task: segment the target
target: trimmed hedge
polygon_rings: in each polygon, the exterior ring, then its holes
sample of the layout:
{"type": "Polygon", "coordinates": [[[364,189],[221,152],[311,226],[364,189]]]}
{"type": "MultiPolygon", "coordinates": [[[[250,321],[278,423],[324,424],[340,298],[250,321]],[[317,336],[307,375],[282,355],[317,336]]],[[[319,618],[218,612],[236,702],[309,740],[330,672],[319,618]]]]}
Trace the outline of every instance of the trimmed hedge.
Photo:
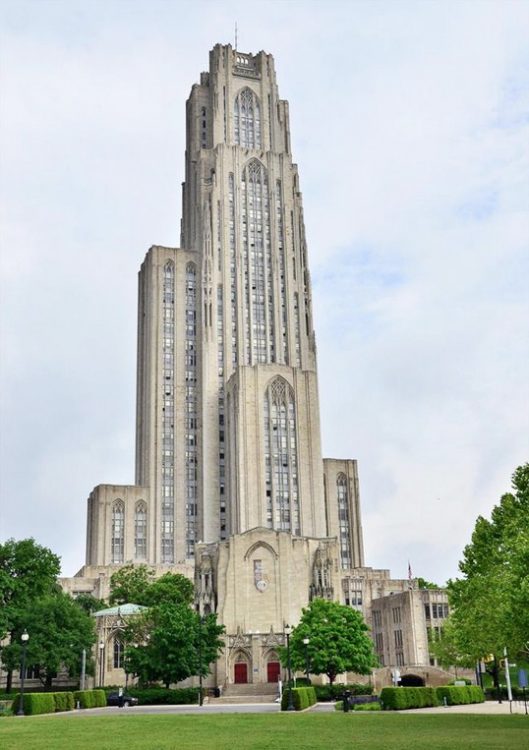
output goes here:
{"type": "Polygon", "coordinates": [[[400,710],[414,708],[419,708],[439,705],[439,701],[436,692],[435,688],[425,687],[386,687],[381,691],[380,700],[383,710],[400,710]]]}
{"type": "MultiPolygon", "coordinates": [[[[313,687],[301,687],[299,688],[292,688],[292,701],[296,711],[300,711],[310,707],[317,702],[316,693],[313,687]]],[[[289,688],[285,688],[283,691],[281,703],[281,710],[283,711],[287,710],[289,699],[289,688]]]]}
{"type": "Polygon", "coordinates": [[[106,707],[107,703],[105,690],[101,689],[94,689],[92,690],[76,691],[73,695],[75,706],[78,702],[81,709],[86,709],[100,707],[106,707]]]}
{"type": "Polygon", "coordinates": [[[455,705],[479,703],[484,702],[485,698],[482,688],[478,686],[466,685],[468,686],[443,686],[436,689],[438,699],[440,704],[455,705]]]}
{"type": "MultiPolygon", "coordinates": [[[[355,711],[378,711],[382,710],[381,704],[377,700],[377,702],[364,703],[358,704],[352,704],[350,708],[350,712],[355,711]]],[[[343,701],[337,701],[335,704],[335,711],[343,711],[343,701]]]]}
{"type": "MultiPolygon", "coordinates": [[[[34,715],[39,714],[54,713],[56,709],[55,697],[55,693],[24,693],[23,700],[23,710],[26,715],[34,715]]],[[[17,694],[12,706],[13,713],[17,713],[20,705],[20,694],[17,694]]]]}
{"type": "Polygon", "coordinates": [[[58,692],[53,694],[55,701],[55,709],[57,712],[64,711],[69,711],[74,709],[75,705],[74,700],[74,696],[72,692],[58,692]]]}
{"type": "MultiPolygon", "coordinates": [[[[498,700],[498,689],[493,687],[488,687],[484,689],[485,699],[488,700],[498,700]]],[[[512,686],[512,692],[513,700],[523,700],[524,692],[522,688],[516,686],[512,686]]],[[[508,697],[507,687],[503,684],[499,690],[501,697],[501,699],[507,701],[508,697]]],[[[529,690],[525,689],[525,695],[529,700],[529,690]]]]}
{"type": "Polygon", "coordinates": [[[371,695],[373,692],[373,687],[369,685],[359,684],[335,684],[319,685],[313,686],[316,692],[317,700],[320,702],[330,701],[340,699],[345,690],[349,690],[353,695],[371,695]]]}

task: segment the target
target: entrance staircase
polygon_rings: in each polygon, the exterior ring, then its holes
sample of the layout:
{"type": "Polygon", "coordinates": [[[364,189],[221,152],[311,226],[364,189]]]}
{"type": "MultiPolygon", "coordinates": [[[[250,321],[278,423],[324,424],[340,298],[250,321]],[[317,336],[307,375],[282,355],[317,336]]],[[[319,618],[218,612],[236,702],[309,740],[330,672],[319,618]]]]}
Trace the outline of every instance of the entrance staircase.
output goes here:
{"type": "Polygon", "coordinates": [[[220,698],[209,698],[209,704],[234,704],[257,703],[273,703],[278,695],[278,685],[275,683],[260,683],[256,684],[231,684],[225,687],[220,698]]]}

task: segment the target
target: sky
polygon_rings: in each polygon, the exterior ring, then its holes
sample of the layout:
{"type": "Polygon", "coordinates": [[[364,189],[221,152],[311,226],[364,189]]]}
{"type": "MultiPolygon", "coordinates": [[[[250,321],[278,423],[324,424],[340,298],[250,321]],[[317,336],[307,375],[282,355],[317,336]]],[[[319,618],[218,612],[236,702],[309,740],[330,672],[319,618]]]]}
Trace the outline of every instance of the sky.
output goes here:
{"type": "Polygon", "coordinates": [[[487,515],[510,486],[512,471],[529,458],[529,2],[503,0],[331,2],[286,0],[245,2],[1,0],[0,5],[0,161],[1,173],[0,360],[0,539],[32,537],[61,556],[64,575],[73,575],[85,562],[86,497],[96,484],[134,482],[135,377],[137,271],[151,244],[178,246],[185,143],[185,101],[216,42],[233,43],[236,21],[240,52],[268,51],[275,56],[280,96],[289,100],[293,157],[299,166],[312,278],[324,457],[358,459],[366,564],[406,578],[409,560],[414,574],[441,584],[454,575],[478,515],[487,515]]]}

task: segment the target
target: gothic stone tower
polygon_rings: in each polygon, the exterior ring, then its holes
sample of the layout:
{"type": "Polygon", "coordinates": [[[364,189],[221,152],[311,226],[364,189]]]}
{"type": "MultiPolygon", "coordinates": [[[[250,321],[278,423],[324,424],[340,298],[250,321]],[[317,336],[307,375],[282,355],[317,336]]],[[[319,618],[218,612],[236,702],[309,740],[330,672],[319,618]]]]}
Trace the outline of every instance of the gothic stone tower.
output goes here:
{"type": "Polygon", "coordinates": [[[227,630],[227,649],[216,680],[229,682],[244,677],[240,664],[246,664],[246,679],[268,680],[284,623],[295,624],[312,595],[343,599],[343,572],[364,565],[356,461],[322,460],[315,341],[312,317],[311,289],[298,170],[291,157],[288,104],[278,96],[273,57],[265,53],[244,54],[219,44],[211,51],[209,69],[192,88],[186,107],[187,139],[180,248],[151,247],[139,274],[137,394],[136,485],[129,487],[98,485],[89,498],[87,564],[83,575],[95,575],[95,568],[138,562],[195,575],[200,611],[216,611],[227,630]]]}

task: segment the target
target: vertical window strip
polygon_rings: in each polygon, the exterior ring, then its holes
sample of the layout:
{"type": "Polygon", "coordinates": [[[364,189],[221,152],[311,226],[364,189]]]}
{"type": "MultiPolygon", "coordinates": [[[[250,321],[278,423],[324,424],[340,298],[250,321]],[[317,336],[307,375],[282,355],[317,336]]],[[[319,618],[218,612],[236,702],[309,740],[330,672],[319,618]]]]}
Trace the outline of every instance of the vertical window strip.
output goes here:
{"type": "Polygon", "coordinates": [[[276,218],[278,237],[278,251],[279,257],[281,312],[281,324],[282,346],[283,362],[289,365],[288,344],[287,307],[286,284],[286,268],[284,240],[283,222],[282,187],[280,179],[276,181],[276,218]]]}
{"type": "Polygon", "coordinates": [[[351,568],[352,564],[350,532],[349,506],[348,502],[347,479],[344,474],[339,474],[337,478],[337,490],[338,510],[339,524],[340,542],[341,562],[342,568],[351,568]]]}
{"type": "Polygon", "coordinates": [[[272,254],[270,238],[270,222],[267,178],[265,168],[256,160],[252,160],[243,171],[241,186],[241,207],[245,303],[244,318],[245,324],[246,360],[248,364],[275,362],[272,272],[272,254]]]}
{"type": "Polygon", "coordinates": [[[194,264],[189,263],[186,268],[186,338],[185,342],[186,372],[185,452],[186,514],[186,558],[194,557],[194,548],[197,530],[198,467],[197,444],[197,423],[198,419],[197,400],[197,329],[196,325],[197,293],[196,270],[194,264]]]}
{"type": "Polygon", "coordinates": [[[123,563],[124,559],[124,504],[120,499],[114,502],[112,509],[112,522],[111,545],[111,563],[123,563]]]}
{"type": "Polygon", "coordinates": [[[297,442],[297,429],[294,393],[289,385],[281,378],[276,378],[266,390],[264,405],[265,470],[265,486],[267,502],[267,523],[277,530],[291,531],[295,534],[301,534],[300,523],[298,477],[297,442]]]}
{"type": "Polygon", "coordinates": [[[236,271],[236,256],[235,233],[235,212],[234,175],[230,172],[228,182],[229,221],[230,270],[231,298],[231,329],[232,363],[234,367],[237,363],[237,294],[236,271]]]}
{"type": "Polygon", "coordinates": [[[223,309],[223,289],[222,285],[218,285],[217,290],[217,353],[218,375],[218,418],[219,440],[219,504],[220,538],[225,540],[227,535],[226,526],[226,498],[225,494],[226,478],[226,470],[225,413],[224,364],[224,332],[223,309]]]}
{"type": "Polygon", "coordinates": [[[174,325],[175,317],[174,300],[175,278],[174,264],[170,260],[164,265],[163,276],[163,311],[162,356],[163,375],[162,412],[161,426],[162,430],[161,497],[161,562],[167,564],[173,564],[175,559],[174,554],[174,405],[174,368],[175,344],[174,325]]]}
{"type": "Polygon", "coordinates": [[[301,339],[300,320],[299,301],[299,297],[298,293],[294,293],[294,315],[295,337],[295,359],[296,367],[301,367],[301,339]]]}
{"type": "Polygon", "coordinates": [[[145,560],[147,557],[147,511],[144,503],[138,503],[135,510],[134,546],[136,560],[145,560]]]}

